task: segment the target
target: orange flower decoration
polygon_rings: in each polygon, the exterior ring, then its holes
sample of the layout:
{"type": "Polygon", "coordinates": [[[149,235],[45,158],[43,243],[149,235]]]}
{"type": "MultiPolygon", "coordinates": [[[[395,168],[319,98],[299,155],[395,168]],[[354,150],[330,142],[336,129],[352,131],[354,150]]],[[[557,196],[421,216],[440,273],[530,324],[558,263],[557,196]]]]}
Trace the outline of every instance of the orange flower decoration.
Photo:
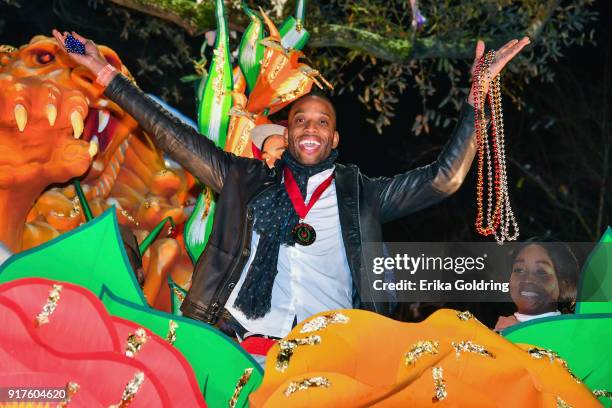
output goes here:
{"type": "Polygon", "coordinates": [[[332,85],[323,78],[318,71],[303,63],[298,60],[304,55],[301,51],[285,49],[281,44],[279,31],[265,13],[262,10],[262,15],[270,33],[269,37],[261,41],[266,47],[260,73],[249,99],[246,110],[254,114],[268,115],[278,111],[296,99],[311,91],[313,83],[322,88],[321,82],[332,89],[332,85]]]}

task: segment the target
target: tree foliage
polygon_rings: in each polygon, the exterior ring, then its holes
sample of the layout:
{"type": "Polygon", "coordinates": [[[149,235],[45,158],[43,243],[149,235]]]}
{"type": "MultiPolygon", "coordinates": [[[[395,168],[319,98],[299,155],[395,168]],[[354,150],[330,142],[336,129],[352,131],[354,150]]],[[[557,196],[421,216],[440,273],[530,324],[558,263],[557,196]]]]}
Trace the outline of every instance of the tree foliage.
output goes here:
{"type": "MultiPolygon", "coordinates": [[[[533,43],[505,70],[504,91],[520,108],[524,103],[521,98],[524,87],[534,80],[550,82],[555,78],[550,64],[560,58],[565,48],[593,41],[592,25],[598,16],[592,6],[594,0],[448,0],[416,2],[426,20],[421,24],[414,24],[413,11],[408,0],[311,0],[307,5],[305,27],[312,33],[307,53],[313,64],[333,81],[337,93],[354,92],[370,111],[369,121],[380,134],[396,114],[397,103],[406,95],[417,94],[420,111],[414,118],[413,130],[415,134],[428,133],[431,126],[450,126],[454,112],[465,98],[476,38],[483,39],[489,48],[496,48],[513,38],[529,35],[533,43]]],[[[214,0],[88,0],[89,8],[106,9],[106,14],[121,25],[121,38],[143,41],[160,37],[170,43],[166,53],[139,57],[136,74],[158,75],[182,69],[187,65],[202,58],[191,44],[193,37],[214,29],[214,0]]],[[[277,22],[292,13],[294,0],[250,0],[250,6],[262,6],[277,22]]],[[[240,0],[227,0],[231,28],[239,34],[249,23],[240,8],[240,0]]],[[[165,96],[176,102],[180,97],[178,88],[164,90],[165,96]]],[[[21,0],[1,0],[9,5],[18,6],[21,0]]],[[[70,0],[53,0],[60,8],[70,0]]],[[[232,46],[237,47],[240,38],[236,38],[232,46]]]]}
{"type": "MultiPolygon", "coordinates": [[[[308,62],[320,70],[335,84],[344,115],[362,108],[352,99],[358,99],[369,109],[368,119],[379,132],[389,129],[379,139],[365,129],[357,139],[369,147],[364,156],[348,153],[369,173],[388,175],[430,162],[446,141],[449,133],[441,128],[452,125],[456,110],[466,95],[475,39],[484,38],[489,47],[494,47],[529,32],[533,43],[504,72],[504,99],[508,141],[510,190],[524,237],[550,232],[562,240],[597,240],[604,226],[611,223],[609,204],[612,200],[612,158],[610,98],[610,76],[602,77],[599,72],[612,72],[609,56],[611,43],[605,20],[595,22],[602,3],[594,4],[592,0],[419,0],[420,11],[428,20],[419,28],[414,28],[408,0],[310,0],[305,25],[311,34],[308,62]],[[598,48],[579,47],[593,41],[593,27],[597,27],[598,48]],[[414,119],[413,134],[432,133],[427,137],[405,137],[414,119]],[[574,57],[562,59],[563,53],[572,53],[574,57]],[[608,58],[599,58],[606,49],[608,58]]],[[[30,15],[34,5],[24,0],[0,0],[0,33],[7,44],[18,45],[47,30],[36,18],[79,31],[116,49],[145,90],[154,92],[188,114],[194,112],[193,91],[177,79],[197,72],[193,67],[204,60],[201,50],[205,32],[214,28],[213,24],[196,23],[213,0],[139,0],[107,0],[53,0],[36,15],[30,15]],[[11,16],[28,16],[27,37],[8,41],[11,16]],[[158,5],[156,13],[133,6],[137,2],[142,5],[158,5]]],[[[463,188],[451,199],[429,211],[395,222],[386,233],[399,240],[477,240],[473,230],[473,182],[469,175],[463,188]]],[[[265,0],[260,3],[277,23],[293,11],[294,0],[265,0]]],[[[231,27],[237,33],[231,44],[236,47],[245,24],[237,0],[228,2],[231,27]]],[[[344,154],[351,151],[349,138],[343,138],[344,154]]]]}
{"type": "MultiPolygon", "coordinates": [[[[513,38],[530,35],[533,45],[508,68],[505,91],[516,104],[522,105],[521,90],[533,80],[552,81],[554,76],[548,65],[559,58],[565,48],[592,40],[593,32],[590,27],[598,15],[591,7],[594,0],[465,0],[460,2],[449,0],[420,2],[420,12],[427,18],[423,25],[415,25],[410,4],[405,0],[335,0],[329,1],[316,0],[309,2],[305,26],[312,34],[308,53],[320,69],[331,78],[339,93],[347,91],[358,93],[360,100],[373,112],[369,120],[379,132],[390,123],[395,114],[396,105],[406,90],[415,89],[420,97],[421,111],[415,118],[413,130],[416,134],[428,131],[430,126],[448,126],[452,121],[443,111],[449,105],[456,109],[467,94],[468,74],[476,38],[482,38],[490,48],[496,48],[513,38]],[[444,89],[435,89],[432,84],[442,79],[448,84],[444,89]]],[[[111,0],[116,4],[156,16],[177,24],[193,35],[212,29],[213,0],[111,0]]],[[[276,18],[290,13],[294,1],[280,0],[266,0],[259,3],[276,18]]],[[[232,27],[238,30],[245,27],[246,21],[237,0],[227,2],[232,27]]]]}
{"type": "Polygon", "coordinates": [[[583,45],[585,41],[592,41],[593,31],[587,27],[596,19],[596,13],[590,9],[591,0],[553,1],[529,0],[516,1],[504,0],[491,1],[471,0],[458,2],[449,0],[421,2],[421,11],[428,19],[420,29],[411,24],[413,16],[408,2],[400,0],[383,1],[371,0],[356,2],[339,0],[317,9],[317,16],[330,24],[334,21],[344,21],[348,24],[345,30],[368,34],[345,39],[335,33],[329,43],[315,36],[310,45],[326,45],[325,51],[316,55],[339,88],[339,92],[346,90],[360,93],[360,100],[374,112],[370,120],[380,133],[394,115],[395,105],[407,89],[416,89],[420,97],[422,109],[415,119],[413,130],[416,134],[427,132],[432,124],[446,126],[452,122],[442,109],[451,104],[456,111],[467,93],[469,67],[472,62],[476,38],[483,39],[489,48],[495,49],[511,39],[529,35],[533,44],[513,61],[506,71],[505,91],[519,106],[523,103],[520,97],[522,88],[533,80],[552,81],[554,76],[549,66],[562,55],[562,50],[573,45],[583,45]],[[357,76],[346,78],[347,66],[351,64],[359,66],[357,76]],[[368,37],[379,46],[370,47],[367,40],[359,40],[368,37]],[[444,89],[434,88],[434,84],[447,83],[444,89]]]}

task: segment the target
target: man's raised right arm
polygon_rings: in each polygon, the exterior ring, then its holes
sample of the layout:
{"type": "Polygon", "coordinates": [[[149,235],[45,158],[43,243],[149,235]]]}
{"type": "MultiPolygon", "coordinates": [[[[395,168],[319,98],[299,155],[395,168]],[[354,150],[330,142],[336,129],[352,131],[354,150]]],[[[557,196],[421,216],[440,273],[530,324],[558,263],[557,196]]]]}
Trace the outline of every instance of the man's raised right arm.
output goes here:
{"type": "Polygon", "coordinates": [[[156,145],[167,153],[201,182],[218,192],[222,189],[226,175],[236,156],[218,149],[214,143],[177,119],[154,101],[146,96],[142,91],[108,63],[101,53],[98,47],[91,41],[72,31],[72,35],[84,45],[84,54],[69,52],[66,48],[65,43],[70,34],[67,32],[61,33],[54,28],[53,35],[57,41],[59,47],[67,53],[68,57],[76,63],[85,67],[96,77],[96,82],[105,88],[105,94],[133,117],[148,134],[153,138],[156,145]]]}
{"type": "Polygon", "coordinates": [[[220,192],[229,168],[234,160],[235,156],[220,149],[210,140],[179,120],[150,98],[124,76],[119,74],[114,76],[108,85],[105,91],[106,96],[122,108],[137,121],[140,125],[153,139],[157,147],[166,152],[201,182],[212,188],[215,192],[220,192]]]}

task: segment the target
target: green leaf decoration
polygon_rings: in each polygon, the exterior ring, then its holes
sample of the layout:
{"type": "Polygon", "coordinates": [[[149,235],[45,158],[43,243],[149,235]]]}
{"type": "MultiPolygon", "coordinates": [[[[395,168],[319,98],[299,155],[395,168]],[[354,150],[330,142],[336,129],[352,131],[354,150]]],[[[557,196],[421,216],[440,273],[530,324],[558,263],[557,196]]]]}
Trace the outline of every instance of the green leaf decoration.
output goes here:
{"type": "Polygon", "coordinates": [[[180,309],[181,305],[187,294],[187,291],[180,286],[174,282],[170,276],[168,276],[168,284],[170,289],[171,295],[171,313],[174,315],[182,316],[182,313],[180,309]]]}
{"type": "Polygon", "coordinates": [[[242,2],[242,8],[249,17],[251,22],[243,34],[239,48],[238,63],[247,83],[247,88],[250,93],[255,85],[259,74],[265,48],[259,41],[264,38],[264,32],[263,23],[259,16],[246,5],[246,2],[242,2]]]}
{"type": "Polygon", "coordinates": [[[290,16],[284,21],[279,30],[281,37],[281,43],[284,48],[289,49],[302,50],[308,41],[310,34],[304,27],[304,23],[306,7],[306,0],[297,0],[296,5],[295,16],[290,16]]]}
{"type": "Polygon", "coordinates": [[[86,221],[91,221],[94,217],[88,202],[85,195],[83,191],[79,180],[75,179],[73,182],[79,201],[81,207],[83,211],[86,221]]]}
{"type": "MultiPolygon", "coordinates": [[[[502,332],[504,336],[513,343],[521,343],[533,345],[539,348],[552,350],[567,362],[568,366],[577,377],[592,390],[601,389],[612,390],[612,353],[610,353],[610,339],[612,339],[612,313],[592,314],[564,315],[537,319],[510,327],[502,332]]],[[[612,406],[612,401],[603,398],[599,400],[608,407],[612,406]]]]}
{"type": "Polygon", "coordinates": [[[263,374],[262,370],[258,363],[235,342],[213,327],[192,319],[166,313],[143,306],[131,303],[118,297],[105,287],[102,292],[101,299],[110,314],[133,321],[149,329],[156,334],[167,339],[171,319],[179,326],[175,329],[176,339],[173,344],[185,357],[191,364],[205,399],[209,407],[227,407],[239,379],[247,368],[254,368],[250,379],[241,392],[236,407],[247,407],[249,394],[257,389],[262,382],[263,374]]]}
{"type": "MultiPolygon", "coordinates": [[[[211,140],[222,150],[225,146],[229,121],[229,111],[232,105],[231,93],[233,88],[227,17],[225,13],[223,0],[216,0],[217,35],[214,54],[206,81],[202,82],[198,90],[198,129],[200,133],[211,140]]],[[[210,233],[214,216],[214,204],[206,203],[205,196],[212,197],[212,192],[205,189],[198,198],[193,212],[185,226],[185,242],[189,255],[195,263],[204,249],[210,233]]]]}
{"type": "Polygon", "coordinates": [[[46,243],[13,256],[0,266],[0,283],[28,277],[38,277],[74,283],[84,287],[97,294],[101,293],[102,287],[106,286],[123,299],[145,307],[147,304],[129,263],[119,231],[115,207],[113,206],[91,221],[46,243]]]}
{"type": "Polygon", "coordinates": [[[185,228],[185,243],[187,251],[191,258],[194,266],[205,247],[211,232],[213,223],[215,207],[214,193],[210,188],[205,186],[203,191],[198,197],[192,214],[187,221],[185,228]],[[209,201],[205,198],[209,196],[209,201]]]}
{"type": "Polygon", "coordinates": [[[173,217],[168,216],[158,223],[154,229],[143,239],[139,246],[139,250],[141,257],[151,245],[157,238],[168,221],[171,226],[171,230],[177,228],[172,218],[173,217]]]}
{"type": "Polygon", "coordinates": [[[612,228],[608,227],[598,244],[591,253],[583,269],[582,278],[579,287],[576,309],[576,314],[597,313],[612,313],[612,228]]]}
{"type": "Polygon", "coordinates": [[[232,102],[231,94],[232,90],[232,71],[229,44],[228,25],[222,0],[216,0],[217,35],[214,53],[206,81],[201,89],[202,93],[198,98],[200,102],[198,109],[198,127],[201,134],[205,135],[219,147],[224,148],[229,120],[229,112],[232,102]]]}

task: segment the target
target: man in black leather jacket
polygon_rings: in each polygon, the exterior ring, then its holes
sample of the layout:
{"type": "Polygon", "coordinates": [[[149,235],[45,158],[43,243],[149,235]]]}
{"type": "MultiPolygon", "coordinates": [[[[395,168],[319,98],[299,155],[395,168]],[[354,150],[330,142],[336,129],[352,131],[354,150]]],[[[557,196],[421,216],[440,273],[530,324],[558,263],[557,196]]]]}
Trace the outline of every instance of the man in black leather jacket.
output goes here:
{"type": "MultiPolygon", "coordinates": [[[[284,178],[283,164],[270,169],[262,161],[238,157],[219,149],[210,141],[179,121],[146,96],[122,75],[115,75],[107,86],[105,94],[136,119],[153,138],[156,144],[200,180],[218,193],[213,229],[206,248],[196,264],[192,285],[182,307],[184,315],[212,324],[216,324],[225,307],[236,310],[241,294],[235,302],[227,302],[236,286],[245,284],[245,274],[251,272],[247,265],[254,262],[252,238],[263,239],[266,234],[255,233],[257,204],[263,195],[278,200],[271,191],[281,192],[284,178]]],[[[331,224],[339,222],[339,244],[344,253],[337,253],[348,274],[350,306],[389,315],[389,303],[373,301],[371,274],[366,273],[362,249],[363,243],[381,243],[383,239],[381,225],[434,204],[454,193],[460,186],[473,161],[476,148],[473,107],[467,102],[461,109],[458,123],[450,139],[434,163],[391,177],[372,178],[363,175],[356,166],[331,163],[335,193],[333,199],[338,205],[328,214],[338,214],[326,220],[331,224]]],[[[305,170],[329,160],[340,139],[335,127],[335,110],[326,98],[305,96],[292,106],[286,135],[290,160],[305,170]]],[[[490,69],[493,77],[530,41],[526,37],[521,40],[513,40],[500,49],[490,69]]],[[[86,66],[95,74],[106,64],[91,41],[86,42],[86,56],[69,54],[78,62],[86,66]]],[[[248,301],[258,308],[257,300],[250,297],[234,314],[243,313],[254,322],[261,318],[261,313],[249,316],[248,301]]],[[[291,293],[287,301],[291,303],[316,301],[310,293],[291,293]]],[[[283,272],[272,271],[273,281],[292,279],[283,274],[294,274],[290,267],[283,272]]],[[[478,42],[476,60],[484,54],[484,43],[478,42]]],[[[323,295],[333,297],[324,287],[316,287],[323,295]]],[[[284,329],[280,333],[259,333],[281,337],[288,330],[284,329]]],[[[294,324],[297,319],[297,314],[290,317],[294,324]]],[[[278,293],[273,291],[272,305],[278,293]]],[[[58,41],[65,39],[57,32],[58,41]]],[[[330,275],[329,271],[315,271],[330,275]]],[[[378,249],[382,255],[382,243],[378,249]]],[[[287,245],[281,245],[282,252],[287,245]]]]}

